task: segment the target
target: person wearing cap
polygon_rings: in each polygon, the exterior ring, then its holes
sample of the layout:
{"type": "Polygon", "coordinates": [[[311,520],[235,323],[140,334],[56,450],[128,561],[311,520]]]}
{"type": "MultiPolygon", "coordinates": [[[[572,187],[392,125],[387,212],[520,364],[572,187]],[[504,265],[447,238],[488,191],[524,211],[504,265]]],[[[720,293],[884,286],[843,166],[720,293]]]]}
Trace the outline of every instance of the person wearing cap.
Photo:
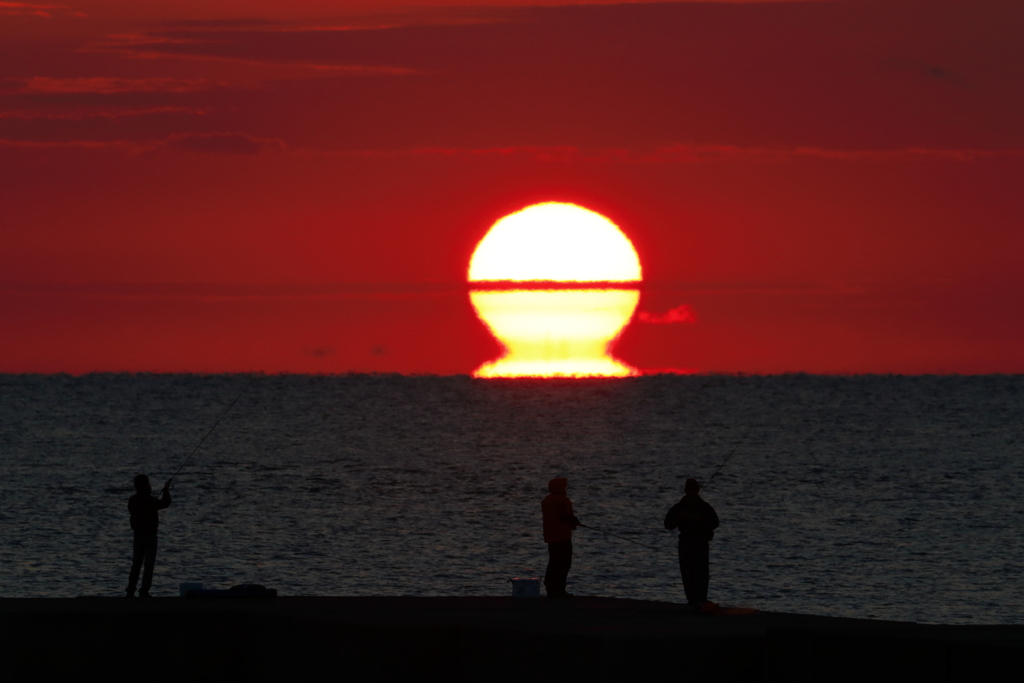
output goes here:
{"type": "Polygon", "coordinates": [[[678,551],[680,571],[688,606],[695,609],[701,609],[707,601],[709,581],[709,543],[714,535],[714,531],[719,525],[719,520],[714,508],[700,497],[700,486],[696,479],[691,478],[686,480],[684,487],[684,497],[668,511],[664,521],[665,528],[670,530],[679,528],[678,551]]]}
{"type": "Polygon", "coordinates": [[[163,487],[160,499],[152,497],[152,490],[148,476],[141,474],[134,478],[135,495],[131,496],[128,503],[131,527],[134,535],[133,558],[126,595],[130,598],[134,597],[140,570],[144,566],[143,580],[139,594],[139,598],[148,598],[151,585],[157,547],[157,531],[159,523],[158,511],[169,507],[172,501],[169,493],[170,479],[163,487]]]}
{"type": "Polygon", "coordinates": [[[572,531],[582,524],[574,514],[572,502],[566,495],[568,479],[559,477],[548,481],[549,495],[542,500],[543,526],[544,541],[548,546],[549,560],[544,580],[548,598],[572,598],[571,594],[566,591],[567,576],[571,566],[572,556],[572,531]]]}

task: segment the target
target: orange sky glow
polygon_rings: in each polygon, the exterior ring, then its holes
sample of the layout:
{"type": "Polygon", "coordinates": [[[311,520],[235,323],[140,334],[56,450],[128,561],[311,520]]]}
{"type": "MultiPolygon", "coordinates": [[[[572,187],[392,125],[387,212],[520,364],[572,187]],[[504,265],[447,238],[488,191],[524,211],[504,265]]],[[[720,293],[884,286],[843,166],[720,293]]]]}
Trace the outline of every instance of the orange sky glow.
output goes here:
{"type": "Polygon", "coordinates": [[[608,374],[672,372],[961,373],[1023,372],[1024,212],[1024,4],[1014,0],[812,0],[804,2],[346,2],[73,0],[67,3],[0,3],[0,372],[372,372],[486,374],[503,362],[541,363],[552,351],[603,365],[608,374]],[[533,240],[489,241],[492,226],[523,209],[548,202],[583,207],[619,229],[557,244],[557,230],[535,222],[533,240]]]}

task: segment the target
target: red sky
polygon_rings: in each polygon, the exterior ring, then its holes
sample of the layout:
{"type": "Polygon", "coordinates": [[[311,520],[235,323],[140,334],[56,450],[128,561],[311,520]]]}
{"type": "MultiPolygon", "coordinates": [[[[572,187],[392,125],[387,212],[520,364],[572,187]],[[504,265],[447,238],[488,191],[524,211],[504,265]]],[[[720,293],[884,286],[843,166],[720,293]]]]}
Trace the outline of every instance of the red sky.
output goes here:
{"type": "Polygon", "coordinates": [[[639,317],[624,333],[615,355],[641,368],[687,368],[713,372],[1024,372],[1024,125],[1024,4],[1016,0],[871,0],[741,3],[496,3],[347,2],[73,2],[65,4],[0,2],[0,372],[201,371],[467,373],[498,350],[472,313],[463,281],[471,250],[496,218],[537,200],[573,201],[607,214],[632,238],[646,271],[639,317]]]}

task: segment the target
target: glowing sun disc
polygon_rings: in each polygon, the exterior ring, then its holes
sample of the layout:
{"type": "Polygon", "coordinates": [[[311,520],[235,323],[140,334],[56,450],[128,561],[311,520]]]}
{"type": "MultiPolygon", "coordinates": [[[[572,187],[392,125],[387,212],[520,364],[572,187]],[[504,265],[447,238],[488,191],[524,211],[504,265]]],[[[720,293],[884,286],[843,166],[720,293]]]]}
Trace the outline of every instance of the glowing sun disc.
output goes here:
{"type": "Polygon", "coordinates": [[[549,202],[530,206],[498,220],[478,245],[470,261],[468,281],[523,281],[634,282],[642,279],[639,258],[631,242],[613,222],[600,214],[570,203],[549,202]]]}
{"type": "Polygon", "coordinates": [[[629,322],[639,302],[639,290],[628,286],[642,280],[639,259],[629,239],[612,221],[592,211],[573,204],[551,202],[529,206],[496,222],[478,245],[470,261],[468,280],[479,284],[469,295],[476,314],[505,348],[499,359],[482,364],[473,374],[477,377],[619,377],[637,374],[636,369],[612,357],[609,350],[629,322]],[[501,288],[498,283],[525,283],[501,288]],[[542,288],[531,289],[525,284],[534,283],[542,288]],[[590,287],[578,283],[595,283],[590,287]]]}

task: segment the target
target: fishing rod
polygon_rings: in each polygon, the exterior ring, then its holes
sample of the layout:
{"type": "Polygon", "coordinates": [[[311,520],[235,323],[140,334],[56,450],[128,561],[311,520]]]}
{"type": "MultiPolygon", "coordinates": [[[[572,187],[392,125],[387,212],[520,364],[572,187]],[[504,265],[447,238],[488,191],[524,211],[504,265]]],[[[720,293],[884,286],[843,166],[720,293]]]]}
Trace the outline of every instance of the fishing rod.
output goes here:
{"type": "MultiPolygon", "coordinates": [[[[715,477],[721,471],[737,450],[745,441],[749,433],[749,429],[732,449],[729,454],[703,487],[699,493],[703,493],[708,488],[715,477]]],[[[822,425],[808,436],[804,438],[802,443],[806,443],[816,436],[820,432],[828,425],[822,425]]]]}
{"type": "MultiPolygon", "coordinates": [[[[603,534],[617,538],[649,549],[658,550],[663,550],[661,548],[636,541],[617,534],[583,524],[580,524],[580,526],[597,532],[603,534]]],[[[718,468],[712,475],[701,491],[702,494],[729,460],[736,452],[741,444],[746,440],[749,430],[736,444],[718,468]]]]}
{"type": "Polygon", "coordinates": [[[195,448],[168,481],[166,485],[169,488],[171,482],[198,451],[206,440],[230,411],[253,382],[259,376],[254,374],[245,385],[235,398],[220,416],[211,428],[203,437],[195,448]]]}
{"type": "Polygon", "coordinates": [[[701,489],[699,493],[703,493],[710,485],[715,478],[744,442],[749,434],[749,429],[741,438],[734,446],[734,447],[701,489]]]}
{"type": "MultiPolygon", "coordinates": [[[[715,478],[746,440],[749,433],[749,429],[734,446],[727,456],[708,480],[704,487],[699,491],[702,493],[707,489],[715,478]]],[[[663,550],[661,548],[636,541],[614,533],[586,525],[580,523],[580,526],[585,528],[635,544],[649,549],[658,550],[663,550]]],[[[816,430],[809,436],[804,439],[805,443],[816,435],[826,427],[824,425],[816,430]]]]}
{"type": "Polygon", "coordinates": [[[617,534],[583,524],[580,524],[580,526],[594,531],[626,541],[649,549],[658,550],[663,550],[663,548],[658,547],[642,543],[617,534]]]}

